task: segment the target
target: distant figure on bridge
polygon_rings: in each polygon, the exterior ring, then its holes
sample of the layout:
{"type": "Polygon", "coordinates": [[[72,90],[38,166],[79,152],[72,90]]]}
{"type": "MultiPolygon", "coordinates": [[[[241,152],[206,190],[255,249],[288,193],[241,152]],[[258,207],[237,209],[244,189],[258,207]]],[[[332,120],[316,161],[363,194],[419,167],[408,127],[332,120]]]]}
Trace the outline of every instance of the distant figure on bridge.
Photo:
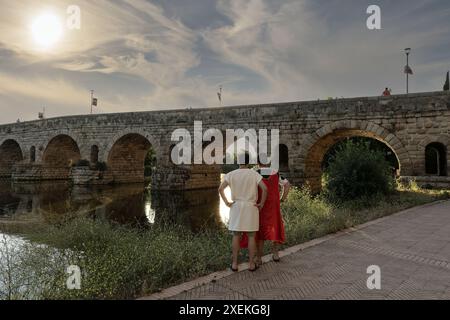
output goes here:
{"type": "Polygon", "coordinates": [[[383,91],[383,96],[390,96],[391,94],[391,89],[387,88],[386,87],[384,93],[383,91]]]}

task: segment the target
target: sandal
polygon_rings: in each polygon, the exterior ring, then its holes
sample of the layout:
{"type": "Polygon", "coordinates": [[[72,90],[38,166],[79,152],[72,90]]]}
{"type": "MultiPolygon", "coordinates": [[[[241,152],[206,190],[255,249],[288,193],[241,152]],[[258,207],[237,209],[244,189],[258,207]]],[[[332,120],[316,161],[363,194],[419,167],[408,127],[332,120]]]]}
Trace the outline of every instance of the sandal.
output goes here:
{"type": "Polygon", "coordinates": [[[255,267],[253,269],[249,268],[248,270],[251,272],[252,272],[256,271],[259,267],[255,262],[255,267]]]}
{"type": "Polygon", "coordinates": [[[273,261],[278,263],[279,261],[280,263],[280,258],[278,257],[279,258],[275,258],[275,255],[272,255],[272,259],[273,261]]]}
{"type": "Polygon", "coordinates": [[[231,263],[230,267],[231,271],[236,272],[238,272],[238,268],[234,269],[231,263]]]}

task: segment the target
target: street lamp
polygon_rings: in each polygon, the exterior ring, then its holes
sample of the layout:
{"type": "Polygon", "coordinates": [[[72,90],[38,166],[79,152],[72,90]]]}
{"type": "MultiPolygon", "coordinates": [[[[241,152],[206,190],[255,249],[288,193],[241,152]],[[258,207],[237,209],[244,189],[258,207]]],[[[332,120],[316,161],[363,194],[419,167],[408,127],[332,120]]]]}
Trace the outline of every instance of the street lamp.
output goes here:
{"type": "Polygon", "coordinates": [[[412,76],[413,72],[409,65],[409,55],[411,51],[411,48],[406,48],[404,49],[406,56],[406,65],[404,71],[406,75],[406,92],[408,95],[409,91],[409,77],[410,73],[412,76]]]}

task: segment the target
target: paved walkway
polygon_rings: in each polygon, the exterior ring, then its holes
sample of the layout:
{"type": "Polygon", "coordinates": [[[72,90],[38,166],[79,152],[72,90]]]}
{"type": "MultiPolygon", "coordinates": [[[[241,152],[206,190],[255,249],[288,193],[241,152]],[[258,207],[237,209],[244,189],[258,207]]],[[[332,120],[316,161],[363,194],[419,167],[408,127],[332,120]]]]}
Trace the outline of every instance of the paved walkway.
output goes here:
{"type": "MultiPolygon", "coordinates": [[[[177,294],[183,286],[163,292],[159,298],[180,299],[450,299],[450,201],[446,201],[414,208],[367,224],[356,229],[315,241],[302,250],[284,257],[280,263],[269,262],[253,273],[245,271],[234,274],[229,273],[221,278],[177,294]],[[369,290],[366,284],[368,276],[366,268],[371,265],[378,265],[381,269],[381,290],[369,290]]],[[[158,298],[158,295],[149,298],[158,298]]]]}

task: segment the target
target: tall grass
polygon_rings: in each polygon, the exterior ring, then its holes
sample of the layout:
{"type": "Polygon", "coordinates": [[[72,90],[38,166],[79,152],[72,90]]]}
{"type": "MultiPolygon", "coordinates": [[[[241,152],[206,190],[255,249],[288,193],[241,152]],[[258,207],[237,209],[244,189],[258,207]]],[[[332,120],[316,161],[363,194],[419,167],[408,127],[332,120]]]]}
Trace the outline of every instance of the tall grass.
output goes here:
{"type": "MultiPolygon", "coordinates": [[[[46,286],[41,292],[41,298],[48,299],[106,299],[127,298],[158,291],[170,284],[174,284],[221,269],[229,262],[229,238],[226,230],[206,231],[195,234],[181,226],[165,224],[149,229],[139,229],[113,224],[105,220],[94,220],[87,218],[76,218],[58,226],[51,226],[43,233],[31,235],[30,239],[44,243],[51,247],[59,249],[58,252],[70,250],[70,255],[59,255],[53,258],[52,264],[58,266],[51,276],[39,275],[50,280],[45,282],[46,286]],[[81,290],[68,290],[65,284],[68,276],[65,272],[68,265],[78,265],[82,271],[82,281],[81,290]]],[[[34,259],[40,256],[44,259],[48,259],[47,252],[39,252],[28,256],[32,259],[25,259],[31,264],[41,264],[34,259]]]]}

